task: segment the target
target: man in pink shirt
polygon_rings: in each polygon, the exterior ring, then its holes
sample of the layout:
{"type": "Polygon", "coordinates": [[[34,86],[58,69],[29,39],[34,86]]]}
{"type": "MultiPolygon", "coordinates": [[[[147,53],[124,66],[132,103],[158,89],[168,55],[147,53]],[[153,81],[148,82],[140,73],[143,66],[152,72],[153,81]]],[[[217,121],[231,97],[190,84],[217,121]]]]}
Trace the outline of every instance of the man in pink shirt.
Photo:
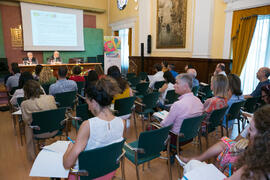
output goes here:
{"type": "Polygon", "coordinates": [[[161,123],[162,126],[167,126],[173,124],[172,131],[175,133],[179,133],[182,123],[184,119],[200,115],[203,113],[203,105],[200,100],[200,99],[193,95],[192,90],[191,92],[192,86],[192,78],[189,74],[185,73],[181,74],[176,77],[176,82],[174,86],[175,90],[176,93],[180,95],[179,100],[173,103],[171,107],[168,115],[161,123]]]}

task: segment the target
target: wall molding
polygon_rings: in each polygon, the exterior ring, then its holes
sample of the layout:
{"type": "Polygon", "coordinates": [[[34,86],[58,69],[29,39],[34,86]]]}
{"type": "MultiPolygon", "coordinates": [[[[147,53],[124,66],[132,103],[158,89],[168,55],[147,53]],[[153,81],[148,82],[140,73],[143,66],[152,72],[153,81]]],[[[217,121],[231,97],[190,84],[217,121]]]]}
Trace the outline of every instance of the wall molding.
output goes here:
{"type": "Polygon", "coordinates": [[[126,19],[111,23],[109,25],[112,29],[112,33],[113,35],[113,31],[119,31],[120,29],[124,29],[131,28],[132,30],[132,52],[130,56],[134,55],[135,53],[135,27],[137,19],[137,17],[134,17],[126,19]]]}

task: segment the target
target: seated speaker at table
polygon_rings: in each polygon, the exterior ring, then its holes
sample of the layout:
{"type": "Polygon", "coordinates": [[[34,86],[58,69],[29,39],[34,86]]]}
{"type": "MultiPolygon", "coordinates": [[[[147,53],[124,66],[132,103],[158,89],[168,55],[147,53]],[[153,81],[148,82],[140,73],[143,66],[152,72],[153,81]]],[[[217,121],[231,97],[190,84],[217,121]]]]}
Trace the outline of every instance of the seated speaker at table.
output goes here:
{"type": "Polygon", "coordinates": [[[58,63],[62,63],[62,60],[58,51],[54,51],[53,55],[49,58],[48,59],[48,64],[58,63]]]}
{"type": "Polygon", "coordinates": [[[34,57],[32,52],[27,52],[27,57],[23,58],[23,64],[38,64],[38,62],[36,58],[34,57]]]}

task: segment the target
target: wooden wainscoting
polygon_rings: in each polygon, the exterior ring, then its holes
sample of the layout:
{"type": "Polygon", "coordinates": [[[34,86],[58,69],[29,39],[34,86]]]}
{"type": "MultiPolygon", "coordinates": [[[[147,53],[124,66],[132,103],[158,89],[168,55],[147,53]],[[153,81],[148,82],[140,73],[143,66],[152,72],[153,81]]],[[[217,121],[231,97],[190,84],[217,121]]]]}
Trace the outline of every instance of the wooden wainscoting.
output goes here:
{"type": "MultiPolygon", "coordinates": [[[[175,71],[180,72],[178,73],[183,73],[185,65],[190,64],[197,70],[197,79],[201,82],[209,83],[216,66],[219,63],[224,63],[226,67],[226,73],[230,73],[230,65],[232,61],[231,59],[220,59],[200,58],[176,57],[155,57],[147,56],[149,57],[144,57],[144,71],[148,73],[149,74],[154,74],[154,64],[159,63],[163,62],[161,61],[166,61],[170,64],[174,64],[175,66],[175,71]]],[[[137,65],[137,67],[135,70],[133,69],[134,72],[138,74],[141,70],[141,57],[139,56],[130,56],[129,58],[130,62],[130,66],[133,63],[137,65]]]]}

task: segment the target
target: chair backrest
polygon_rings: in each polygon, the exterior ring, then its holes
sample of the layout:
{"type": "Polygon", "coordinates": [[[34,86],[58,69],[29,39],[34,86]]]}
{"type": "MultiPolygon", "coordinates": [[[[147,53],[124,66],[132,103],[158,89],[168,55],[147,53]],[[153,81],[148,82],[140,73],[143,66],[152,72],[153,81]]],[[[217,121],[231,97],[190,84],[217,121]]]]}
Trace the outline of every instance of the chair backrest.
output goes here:
{"type": "Polygon", "coordinates": [[[78,90],[78,94],[80,94],[81,95],[83,87],[84,87],[85,82],[81,81],[83,82],[76,82],[78,90]]]}
{"type": "Polygon", "coordinates": [[[49,88],[51,84],[44,84],[42,85],[41,85],[44,90],[46,94],[49,94],[49,88]]]}
{"type": "Polygon", "coordinates": [[[209,118],[209,123],[210,123],[208,127],[208,133],[213,132],[216,128],[217,127],[222,123],[222,121],[224,118],[226,111],[228,108],[228,106],[224,107],[220,109],[213,110],[209,118]]]}
{"type": "Polygon", "coordinates": [[[152,109],[156,107],[157,103],[160,93],[158,92],[153,92],[149,94],[148,94],[143,97],[143,104],[147,105],[143,108],[146,109],[152,109]]]}
{"type": "Polygon", "coordinates": [[[129,79],[128,78],[128,82],[130,82],[131,86],[134,87],[138,84],[139,84],[140,80],[140,78],[138,77],[133,77],[129,79]]]}
{"type": "Polygon", "coordinates": [[[192,89],[192,91],[195,97],[196,96],[198,95],[199,86],[194,86],[192,89]]]}
{"type": "Polygon", "coordinates": [[[115,111],[116,109],[116,116],[121,116],[129,114],[131,114],[132,110],[132,106],[134,105],[134,102],[136,98],[137,97],[133,96],[131,97],[123,98],[115,100],[114,109],[115,111]]]}
{"type": "Polygon", "coordinates": [[[154,85],[154,89],[158,89],[162,87],[164,85],[165,81],[156,81],[154,85]]]}
{"type": "Polygon", "coordinates": [[[80,153],[78,158],[79,160],[79,169],[81,170],[85,170],[88,172],[88,176],[80,176],[80,180],[88,180],[103,176],[119,168],[119,158],[122,153],[122,150],[125,140],[123,140],[120,142],[114,143],[110,145],[103,147],[90,150],[84,151],[80,153]]]}
{"type": "Polygon", "coordinates": [[[104,70],[104,55],[97,55],[97,59],[98,63],[102,63],[102,67],[104,70]]]}
{"type": "Polygon", "coordinates": [[[78,92],[74,91],[69,91],[71,92],[67,92],[55,94],[55,100],[58,104],[58,107],[71,107],[75,104],[74,103],[76,97],[76,93],[78,92]]]}
{"type": "Polygon", "coordinates": [[[206,114],[201,115],[185,119],[184,120],[182,124],[180,129],[180,133],[184,134],[184,137],[182,137],[178,140],[181,142],[184,142],[194,138],[198,135],[199,129],[200,129],[202,120],[206,117],[206,114]]]}
{"type": "Polygon", "coordinates": [[[87,57],[87,62],[90,63],[97,63],[97,57],[87,57]]]}
{"type": "Polygon", "coordinates": [[[24,102],[24,97],[17,97],[17,102],[20,107],[23,100],[24,102]]]}
{"type": "Polygon", "coordinates": [[[138,148],[142,148],[144,151],[144,153],[140,153],[138,154],[138,158],[142,158],[152,156],[158,156],[162,150],[163,151],[165,149],[166,143],[165,143],[168,137],[169,133],[170,130],[172,126],[168,126],[166,127],[162,127],[162,128],[149,131],[142,132],[139,137],[138,144],[138,148]]]}
{"type": "Polygon", "coordinates": [[[92,117],[94,117],[90,111],[88,109],[88,104],[80,104],[82,105],[78,105],[76,108],[76,117],[80,117],[81,119],[81,121],[78,121],[79,126],[81,124],[82,124],[83,121],[87,120],[92,117]]]}
{"type": "Polygon", "coordinates": [[[260,98],[261,97],[253,97],[246,99],[246,101],[244,107],[244,111],[246,111],[250,113],[253,113],[256,109],[256,105],[260,98]]]}
{"type": "Polygon", "coordinates": [[[227,115],[228,119],[229,120],[233,120],[238,118],[239,116],[240,111],[241,107],[243,107],[245,103],[245,100],[242,101],[233,103],[230,108],[227,115]]]}
{"type": "Polygon", "coordinates": [[[140,72],[139,74],[140,80],[147,80],[145,81],[149,82],[149,80],[148,76],[146,72],[140,72]]]}
{"type": "Polygon", "coordinates": [[[136,85],[136,92],[137,90],[136,94],[141,95],[146,95],[147,94],[148,86],[149,88],[149,83],[140,83],[136,85]]]}
{"type": "Polygon", "coordinates": [[[61,120],[62,122],[65,118],[65,116],[66,108],[60,108],[58,109],[50,110],[46,111],[36,112],[32,113],[32,118],[33,120],[31,124],[33,126],[39,126],[40,128],[40,130],[33,130],[33,133],[36,134],[41,134],[47,132],[53,132],[53,131],[62,129],[63,127],[61,124],[61,120]]]}
{"type": "Polygon", "coordinates": [[[134,73],[127,73],[126,78],[129,79],[137,76],[136,75],[135,73],[134,73]]]}
{"type": "Polygon", "coordinates": [[[165,104],[173,104],[176,100],[177,102],[178,94],[175,93],[175,90],[171,90],[167,91],[167,93],[165,99],[166,99],[165,104]]]}

